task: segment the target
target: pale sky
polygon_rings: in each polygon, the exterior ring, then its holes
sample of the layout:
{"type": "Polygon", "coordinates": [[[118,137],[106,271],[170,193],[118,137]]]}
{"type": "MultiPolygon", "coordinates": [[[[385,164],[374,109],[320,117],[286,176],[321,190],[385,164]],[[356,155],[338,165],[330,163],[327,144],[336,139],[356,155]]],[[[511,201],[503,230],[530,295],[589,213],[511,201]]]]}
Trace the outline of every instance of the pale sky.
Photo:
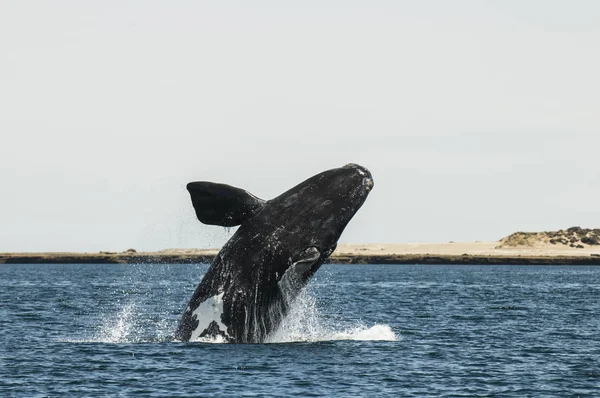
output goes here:
{"type": "Polygon", "coordinates": [[[600,228],[600,1],[346,1],[77,1],[4,1],[0,5],[0,251],[86,251],[220,246],[230,235],[221,228],[204,226],[196,220],[185,186],[188,181],[208,180],[240,187],[268,200],[320,171],[353,162],[368,167],[374,175],[375,189],[343,234],[341,242],[431,242],[496,240],[515,231],[551,230],[576,226],[600,228]]]}

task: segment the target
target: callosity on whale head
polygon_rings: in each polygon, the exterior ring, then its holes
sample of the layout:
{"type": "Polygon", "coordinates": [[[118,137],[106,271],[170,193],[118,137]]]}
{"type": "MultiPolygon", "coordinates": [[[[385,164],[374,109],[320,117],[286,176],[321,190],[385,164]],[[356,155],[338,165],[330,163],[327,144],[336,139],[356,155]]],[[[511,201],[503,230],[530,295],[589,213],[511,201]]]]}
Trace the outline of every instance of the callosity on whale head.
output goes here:
{"type": "Polygon", "coordinates": [[[373,186],[372,176],[366,168],[355,164],[349,164],[343,167],[325,171],[316,175],[269,201],[259,199],[243,190],[226,185],[206,182],[192,182],[188,187],[198,219],[207,224],[229,226],[240,225],[239,229],[223,247],[195,291],[179,324],[175,338],[187,341],[205,337],[220,338],[232,342],[261,342],[277,328],[293,300],[311,277],[335,249],[337,242],[345,227],[364,202],[373,186]]]}

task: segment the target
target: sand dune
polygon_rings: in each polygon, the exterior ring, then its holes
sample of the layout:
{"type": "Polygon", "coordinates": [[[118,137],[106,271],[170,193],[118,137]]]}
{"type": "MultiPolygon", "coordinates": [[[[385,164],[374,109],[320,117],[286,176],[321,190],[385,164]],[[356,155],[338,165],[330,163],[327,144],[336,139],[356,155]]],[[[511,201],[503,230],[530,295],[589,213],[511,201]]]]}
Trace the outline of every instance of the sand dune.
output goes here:
{"type": "Polygon", "coordinates": [[[490,256],[531,256],[535,257],[546,256],[581,256],[600,255],[600,246],[594,246],[582,248],[574,248],[564,245],[554,245],[549,243],[529,246],[501,247],[501,242],[457,242],[455,243],[400,243],[378,244],[339,244],[334,255],[410,255],[434,255],[438,256],[451,255],[490,256]]]}

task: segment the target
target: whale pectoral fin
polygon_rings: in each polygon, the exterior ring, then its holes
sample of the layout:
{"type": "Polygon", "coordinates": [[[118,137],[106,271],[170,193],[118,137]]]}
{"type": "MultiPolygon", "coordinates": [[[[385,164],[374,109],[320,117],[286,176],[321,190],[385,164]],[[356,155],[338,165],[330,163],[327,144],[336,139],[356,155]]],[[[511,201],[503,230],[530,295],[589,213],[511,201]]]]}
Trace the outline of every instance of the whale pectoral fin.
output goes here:
{"type": "Polygon", "coordinates": [[[305,271],[312,265],[321,257],[321,252],[316,247],[312,246],[305,250],[299,255],[297,260],[291,265],[294,266],[298,269],[304,269],[305,271]]]}
{"type": "Polygon", "coordinates": [[[320,259],[321,255],[320,251],[314,247],[309,247],[309,248],[301,252],[296,256],[294,258],[294,262],[290,265],[282,276],[279,282],[280,289],[287,295],[296,291],[304,285],[310,275],[311,270],[313,265],[320,259]]]}
{"type": "Polygon", "coordinates": [[[298,258],[296,260],[289,268],[299,275],[303,275],[306,271],[310,269],[313,264],[320,258],[321,254],[317,248],[313,247],[309,247],[309,248],[300,253],[298,258]]]}
{"type": "Polygon", "coordinates": [[[198,219],[205,224],[229,227],[236,226],[241,224],[253,216],[261,210],[265,202],[242,189],[223,184],[208,182],[191,182],[187,184],[187,189],[190,194],[192,202],[194,208],[198,219]]]}

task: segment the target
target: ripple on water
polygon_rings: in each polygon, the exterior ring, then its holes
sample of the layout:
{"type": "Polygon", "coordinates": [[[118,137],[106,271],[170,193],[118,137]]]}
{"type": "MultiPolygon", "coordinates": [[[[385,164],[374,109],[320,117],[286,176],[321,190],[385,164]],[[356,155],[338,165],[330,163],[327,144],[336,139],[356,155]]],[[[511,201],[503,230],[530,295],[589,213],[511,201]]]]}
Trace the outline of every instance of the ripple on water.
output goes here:
{"type": "Polygon", "coordinates": [[[379,265],[323,266],[269,344],[232,345],[176,342],[171,339],[180,315],[206,266],[205,265],[134,265],[12,265],[0,266],[0,396],[96,396],[129,395],[158,396],[288,396],[293,395],[308,396],[594,396],[600,389],[600,297],[600,267],[394,266],[379,265]]]}

